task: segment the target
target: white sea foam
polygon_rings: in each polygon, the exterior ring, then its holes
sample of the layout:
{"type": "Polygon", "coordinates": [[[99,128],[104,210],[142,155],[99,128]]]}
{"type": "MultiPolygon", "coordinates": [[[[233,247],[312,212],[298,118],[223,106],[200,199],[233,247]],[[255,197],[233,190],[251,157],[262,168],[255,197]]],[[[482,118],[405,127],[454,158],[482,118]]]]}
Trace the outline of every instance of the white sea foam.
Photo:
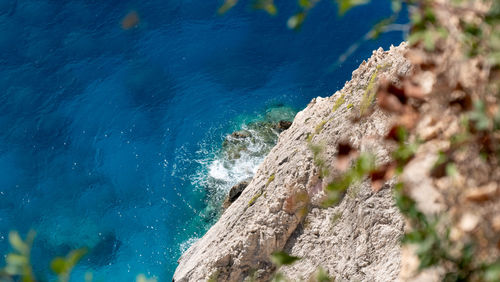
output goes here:
{"type": "Polygon", "coordinates": [[[180,244],[179,246],[181,253],[183,253],[191,246],[199,240],[201,238],[196,237],[192,237],[188,239],[180,244]]]}
{"type": "MultiPolygon", "coordinates": [[[[199,173],[196,181],[207,188],[213,201],[220,203],[228,192],[231,187],[242,181],[249,179],[253,176],[264,159],[268,151],[272,148],[272,144],[266,144],[258,138],[244,138],[243,140],[239,140],[246,149],[239,152],[239,158],[231,158],[228,153],[223,151],[207,162],[207,167],[204,171],[199,173]]],[[[228,140],[233,137],[227,137],[228,140]]],[[[278,135],[276,132],[276,139],[278,135]]]]}
{"type": "Polygon", "coordinates": [[[229,178],[228,170],[225,168],[224,167],[221,161],[216,159],[209,165],[209,171],[208,176],[213,178],[216,179],[225,180],[229,178]]]}
{"type": "Polygon", "coordinates": [[[291,120],[295,113],[292,109],[285,107],[277,107],[266,112],[266,116],[259,120],[252,123],[243,123],[239,128],[239,135],[234,135],[230,134],[224,137],[224,143],[221,148],[209,149],[205,147],[200,150],[200,159],[197,159],[201,166],[197,174],[190,178],[195,187],[203,187],[208,194],[207,212],[211,212],[218,209],[232,186],[246,180],[251,179],[266,156],[278,140],[279,132],[273,126],[281,119],[291,120]]]}

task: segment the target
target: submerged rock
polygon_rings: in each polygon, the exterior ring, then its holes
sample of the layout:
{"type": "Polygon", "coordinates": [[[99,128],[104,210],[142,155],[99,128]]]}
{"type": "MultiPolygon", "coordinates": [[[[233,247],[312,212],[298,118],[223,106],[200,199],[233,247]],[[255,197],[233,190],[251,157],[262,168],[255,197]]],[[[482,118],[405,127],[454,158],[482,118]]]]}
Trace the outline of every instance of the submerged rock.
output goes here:
{"type": "Polygon", "coordinates": [[[292,123],[291,121],[283,120],[276,122],[266,120],[260,121],[252,122],[244,126],[244,129],[236,131],[226,137],[222,146],[223,150],[221,154],[225,154],[226,160],[231,161],[236,159],[240,159],[242,155],[249,154],[253,156],[265,156],[276,143],[281,132],[282,132],[290,127],[292,123]]]}
{"type": "Polygon", "coordinates": [[[245,130],[242,130],[234,132],[231,134],[231,137],[236,138],[247,138],[251,136],[251,133],[249,131],[245,130]]]}
{"type": "Polygon", "coordinates": [[[292,120],[296,113],[295,109],[282,105],[273,105],[264,112],[255,117],[250,121],[243,122],[238,130],[232,133],[227,135],[224,139],[221,150],[217,152],[215,157],[208,156],[206,168],[193,177],[194,181],[204,187],[206,191],[206,206],[202,213],[208,220],[214,220],[220,216],[223,211],[224,206],[228,206],[227,197],[232,187],[243,181],[251,179],[266,156],[277,142],[280,134],[283,130],[288,120],[292,120]]]}
{"type": "Polygon", "coordinates": [[[233,186],[230,190],[228,195],[223,204],[223,208],[226,209],[241,195],[243,191],[248,185],[250,181],[251,180],[245,180],[233,186]]]}
{"type": "Polygon", "coordinates": [[[277,125],[277,129],[281,131],[287,130],[292,124],[292,122],[284,120],[280,120],[282,121],[279,121],[277,125]]]}
{"type": "Polygon", "coordinates": [[[404,44],[389,51],[378,50],[353,73],[352,80],[340,91],[328,98],[316,98],[302,111],[297,114],[291,126],[280,135],[278,144],[271,150],[248,185],[204,236],[189,248],[179,260],[179,265],[174,275],[174,281],[206,281],[213,278],[219,281],[242,281],[250,276],[260,281],[267,281],[275,270],[269,258],[274,251],[283,250],[302,259],[292,265],[278,269],[293,281],[307,280],[320,266],[340,281],[392,281],[397,279],[400,269],[400,239],[403,233],[404,221],[393,201],[391,190],[392,182],[386,183],[381,191],[373,193],[369,182],[365,181],[349,187],[345,197],[337,206],[321,208],[323,189],[330,179],[322,179],[320,170],[315,165],[311,144],[322,145],[321,158],[331,167],[331,175],[337,175],[342,172],[334,166],[339,142],[347,141],[360,151],[373,153],[381,164],[389,158],[389,150],[372,136],[384,136],[390,125],[389,116],[375,106],[369,118],[360,118],[359,114],[363,98],[369,85],[381,75],[394,82],[409,72],[411,67],[403,55],[406,49],[404,44]]]}

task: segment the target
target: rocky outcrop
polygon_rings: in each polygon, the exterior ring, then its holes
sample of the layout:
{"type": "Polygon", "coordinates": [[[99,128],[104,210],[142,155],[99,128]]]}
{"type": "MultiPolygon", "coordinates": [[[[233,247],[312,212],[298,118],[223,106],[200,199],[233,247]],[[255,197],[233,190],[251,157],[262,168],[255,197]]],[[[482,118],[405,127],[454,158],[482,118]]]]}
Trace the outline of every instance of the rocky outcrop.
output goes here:
{"type": "Polygon", "coordinates": [[[323,189],[331,179],[322,176],[314,160],[320,157],[330,169],[330,178],[340,174],[339,168],[335,166],[338,143],[347,141],[360,151],[368,151],[374,154],[380,164],[388,160],[389,149],[379,141],[391,125],[388,115],[372,105],[374,83],[382,77],[397,83],[399,77],[407,75],[411,67],[403,56],[405,44],[385,52],[381,49],[377,50],[367,62],[363,62],[343,89],[330,97],[313,99],[307,108],[297,114],[291,126],[280,135],[279,140],[259,168],[252,180],[235,202],[231,204],[214,226],[182,255],[174,277],[174,281],[205,281],[211,278],[221,281],[241,281],[250,276],[260,280],[268,279],[274,270],[269,258],[273,251],[282,250],[303,258],[291,266],[283,267],[279,270],[292,279],[307,279],[320,265],[338,280],[381,281],[396,280],[400,269],[400,238],[403,233],[404,222],[393,202],[390,189],[391,182],[385,184],[386,188],[374,194],[368,182],[357,183],[349,188],[344,198],[336,207],[320,208],[324,196],[323,189]],[[312,154],[311,144],[322,148],[320,156],[312,154]],[[360,112],[370,110],[370,116],[362,117],[360,112]]]}
{"type": "Polygon", "coordinates": [[[235,202],[240,195],[241,195],[244,190],[248,185],[249,184],[249,180],[245,180],[231,187],[231,188],[228,195],[223,204],[223,208],[226,209],[234,202],[235,202]]]}

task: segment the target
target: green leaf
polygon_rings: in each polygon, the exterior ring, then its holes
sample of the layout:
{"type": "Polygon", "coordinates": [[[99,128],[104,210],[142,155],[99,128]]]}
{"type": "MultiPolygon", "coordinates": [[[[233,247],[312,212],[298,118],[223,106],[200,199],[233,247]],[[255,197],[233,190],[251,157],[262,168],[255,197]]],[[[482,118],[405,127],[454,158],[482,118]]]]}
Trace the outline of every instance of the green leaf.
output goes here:
{"type": "Polygon", "coordinates": [[[87,254],[87,249],[85,248],[82,248],[71,251],[67,256],[67,261],[70,266],[73,267],[80,261],[83,256],[87,254]]]}
{"type": "Polygon", "coordinates": [[[500,52],[496,51],[498,52],[493,52],[490,54],[489,55],[488,59],[490,64],[493,66],[497,66],[500,65],[500,52]]]}
{"type": "Polygon", "coordinates": [[[271,3],[267,5],[266,5],[264,10],[269,14],[271,15],[275,15],[277,14],[277,10],[276,6],[272,3],[271,3]]]}
{"type": "Polygon", "coordinates": [[[450,177],[456,177],[458,174],[458,170],[455,164],[453,163],[448,163],[446,166],[446,174],[450,177]]]}
{"type": "Polygon", "coordinates": [[[304,12],[300,12],[296,14],[288,19],[287,24],[288,28],[291,29],[299,29],[302,25],[306,17],[306,13],[304,12]]]}
{"type": "Polygon", "coordinates": [[[356,170],[358,174],[356,180],[358,180],[364,176],[369,172],[375,169],[375,158],[373,155],[369,154],[362,154],[358,159],[356,166],[356,170]]]}
{"type": "Polygon", "coordinates": [[[470,119],[475,122],[475,125],[478,130],[486,130],[490,128],[490,120],[487,115],[486,110],[486,106],[484,102],[480,100],[476,100],[474,103],[474,109],[469,115],[470,119]]]}
{"type": "Polygon", "coordinates": [[[279,272],[275,274],[272,279],[271,282],[288,282],[288,278],[287,280],[283,273],[279,272]]]}
{"type": "MultiPolygon", "coordinates": [[[[157,282],[157,279],[155,277],[151,278],[147,278],[144,274],[138,274],[136,278],[136,282],[157,282]]],[[[213,281],[211,280],[217,281],[217,279],[213,277],[207,281],[213,281]]]]}
{"type": "Polygon", "coordinates": [[[371,39],[375,39],[379,37],[381,33],[382,33],[384,32],[384,28],[390,24],[391,24],[394,22],[394,18],[390,17],[392,18],[387,18],[383,19],[374,25],[371,32],[370,33],[370,37],[371,39]]]}
{"type": "Polygon", "coordinates": [[[268,14],[272,15],[276,15],[277,13],[277,9],[275,5],[273,0],[256,0],[254,3],[254,8],[266,11],[268,14]]]}
{"type": "Polygon", "coordinates": [[[370,2],[370,0],[336,0],[338,7],[339,15],[344,15],[346,12],[355,7],[358,6],[366,4],[370,2]]]}
{"type": "Polygon", "coordinates": [[[404,144],[399,145],[397,149],[393,152],[393,158],[400,164],[405,164],[413,157],[416,152],[418,148],[418,144],[414,143],[408,144],[404,144]]]}
{"type": "Polygon", "coordinates": [[[392,0],[391,3],[391,7],[393,12],[396,13],[400,12],[402,7],[402,4],[400,0],[392,0]]]}
{"type": "Polygon", "coordinates": [[[232,8],[237,4],[238,0],[225,0],[223,5],[218,9],[218,14],[223,14],[230,10],[232,8]]]}
{"type": "Polygon", "coordinates": [[[404,235],[403,242],[408,243],[418,243],[422,241],[423,241],[425,235],[424,235],[419,231],[413,231],[404,235]]]}
{"type": "Polygon", "coordinates": [[[308,9],[312,8],[313,4],[311,0],[299,0],[298,2],[300,7],[304,9],[308,9]]]}
{"type": "Polygon", "coordinates": [[[435,47],[436,39],[432,30],[428,30],[430,31],[426,31],[423,35],[423,39],[424,47],[429,51],[434,51],[435,49],[435,47]]]}
{"type": "Polygon", "coordinates": [[[418,43],[423,40],[424,36],[425,33],[422,31],[414,31],[416,32],[412,32],[407,39],[408,43],[412,46],[418,43]]]}
{"type": "Polygon", "coordinates": [[[9,275],[22,275],[23,273],[23,268],[21,266],[15,265],[11,265],[9,264],[5,266],[4,271],[9,275]]]}
{"type": "Polygon", "coordinates": [[[500,281],[500,261],[497,262],[486,267],[484,274],[484,280],[489,282],[500,281]]]}
{"type": "Polygon", "coordinates": [[[28,248],[32,248],[31,247],[33,244],[36,234],[37,233],[33,230],[30,230],[27,235],[26,238],[25,242],[28,246],[28,248]]]}
{"type": "Polygon", "coordinates": [[[316,274],[316,281],[319,282],[333,282],[334,280],[333,278],[328,275],[328,274],[323,268],[319,267],[316,274]]]}
{"type": "Polygon", "coordinates": [[[70,267],[64,258],[60,257],[56,257],[56,258],[52,260],[50,266],[53,272],[57,274],[57,275],[61,275],[65,274],[69,271],[70,267]]]}
{"type": "Polygon", "coordinates": [[[9,265],[18,266],[22,266],[27,265],[29,261],[27,257],[26,256],[13,253],[11,253],[7,255],[6,259],[6,263],[9,265]]]}
{"type": "Polygon", "coordinates": [[[51,268],[53,272],[60,276],[60,280],[64,281],[68,280],[69,275],[74,267],[87,252],[87,248],[82,248],[71,251],[66,257],[57,257],[51,261],[51,268]]]}
{"type": "Polygon", "coordinates": [[[18,232],[16,231],[11,231],[9,234],[9,241],[12,247],[21,254],[25,255],[29,254],[29,247],[21,238],[18,232]]]}
{"type": "Polygon", "coordinates": [[[279,266],[284,265],[289,265],[300,259],[299,257],[291,256],[285,252],[281,251],[277,251],[277,252],[272,253],[271,257],[271,261],[276,265],[279,267],[279,266]]]}

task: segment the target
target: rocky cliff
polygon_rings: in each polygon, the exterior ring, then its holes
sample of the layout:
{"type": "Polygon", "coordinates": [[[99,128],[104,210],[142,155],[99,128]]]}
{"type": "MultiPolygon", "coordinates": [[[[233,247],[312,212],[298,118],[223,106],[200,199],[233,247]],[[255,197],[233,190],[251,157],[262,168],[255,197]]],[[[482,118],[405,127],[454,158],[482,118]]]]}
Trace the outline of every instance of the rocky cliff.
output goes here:
{"type": "Polygon", "coordinates": [[[324,196],[323,189],[332,178],[342,172],[337,160],[337,144],[347,142],[360,151],[375,154],[378,164],[387,161],[390,148],[378,141],[386,134],[391,122],[388,115],[373,105],[374,86],[381,77],[398,84],[398,79],[407,75],[411,67],[404,57],[406,46],[403,44],[388,51],[378,50],[353,73],[351,81],[330,97],[313,99],[305,109],[297,114],[290,128],[282,133],[277,144],[268,155],[247,187],[210,230],[184,253],[174,276],[174,281],[205,281],[212,278],[218,281],[241,281],[250,276],[261,281],[268,279],[274,270],[270,257],[272,251],[283,250],[302,259],[290,266],[283,267],[279,270],[292,279],[307,279],[320,266],[338,280],[381,281],[397,280],[400,269],[400,239],[403,233],[404,222],[393,202],[390,181],[377,193],[372,192],[371,183],[363,182],[350,186],[342,201],[338,205],[326,208],[321,207],[324,196]],[[328,177],[322,174],[319,162],[329,169],[328,177]],[[361,111],[371,111],[370,115],[362,116],[361,111]],[[314,151],[311,147],[320,148],[314,151]]]}

